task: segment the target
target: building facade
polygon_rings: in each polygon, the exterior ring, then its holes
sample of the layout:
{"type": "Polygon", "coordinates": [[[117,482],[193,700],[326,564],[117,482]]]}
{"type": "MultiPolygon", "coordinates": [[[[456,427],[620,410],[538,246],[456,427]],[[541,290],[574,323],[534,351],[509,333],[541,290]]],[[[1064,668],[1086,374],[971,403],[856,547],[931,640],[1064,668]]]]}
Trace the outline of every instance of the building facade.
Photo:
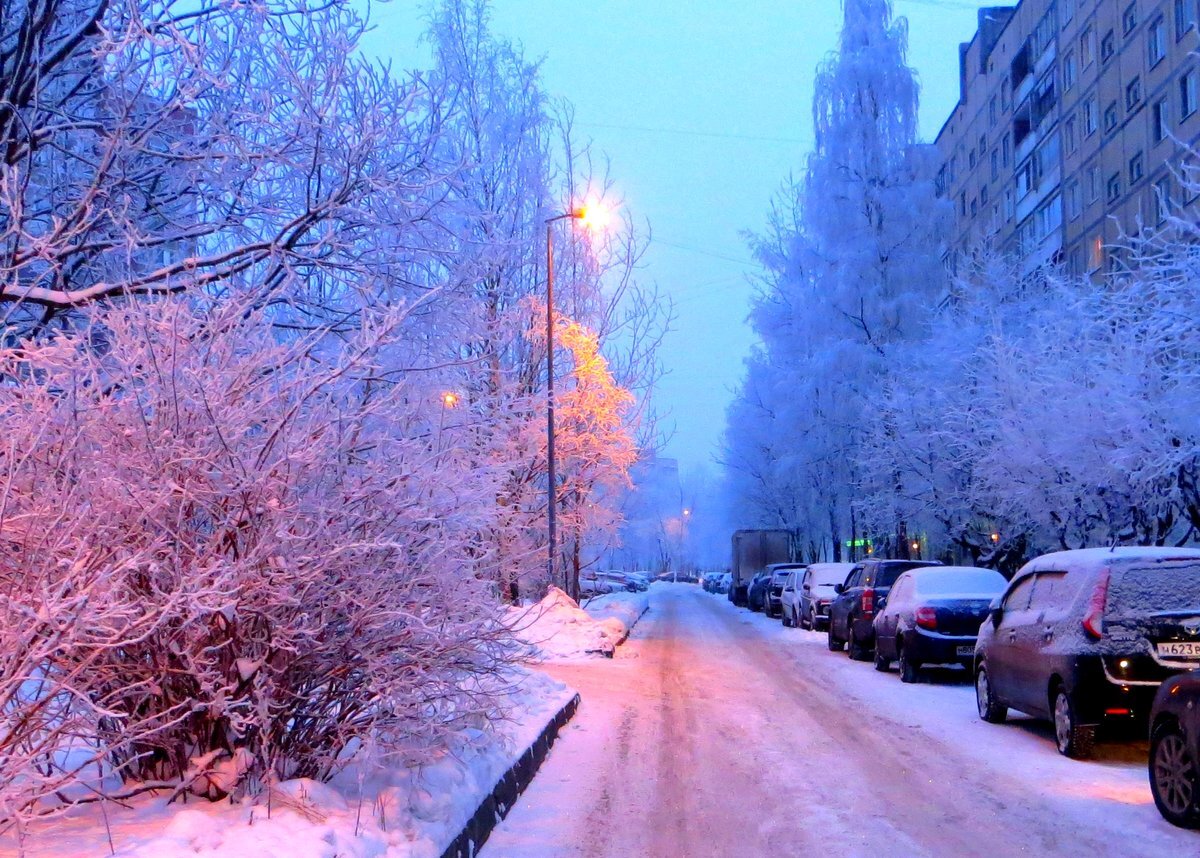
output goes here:
{"type": "Polygon", "coordinates": [[[1169,210],[1194,203],[1194,195],[1179,182],[1180,170],[1190,166],[1188,153],[1200,137],[1198,0],[1022,0],[1016,6],[981,8],[975,38],[960,47],[960,100],[936,139],[942,163],[938,178],[939,192],[954,201],[959,251],[990,245],[1020,258],[1027,270],[1056,261],[1075,274],[1103,272],[1120,262],[1119,238],[1160,224],[1169,210]]]}

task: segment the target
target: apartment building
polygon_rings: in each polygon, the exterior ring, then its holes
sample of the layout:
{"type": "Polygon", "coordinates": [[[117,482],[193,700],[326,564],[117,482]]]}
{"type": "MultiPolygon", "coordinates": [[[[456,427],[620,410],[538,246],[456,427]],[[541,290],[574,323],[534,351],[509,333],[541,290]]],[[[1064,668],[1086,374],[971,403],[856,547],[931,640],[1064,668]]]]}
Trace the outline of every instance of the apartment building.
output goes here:
{"type": "Polygon", "coordinates": [[[960,46],[960,100],[936,139],[942,161],[938,190],[954,202],[960,249],[969,250],[987,243],[1021,258],[1027,270],[1049,262],[1063,262],[1072,273],[1099,272],[1120,263],[1119,237],[1161,223],[1168,209],[1193,204],[1195,196],[1182,188],[1176,174],[1200,136],[1200,35],[1200,0],[1022,0],[1016,6],[981,8],[977,32],[971,42],[960,46]]]}

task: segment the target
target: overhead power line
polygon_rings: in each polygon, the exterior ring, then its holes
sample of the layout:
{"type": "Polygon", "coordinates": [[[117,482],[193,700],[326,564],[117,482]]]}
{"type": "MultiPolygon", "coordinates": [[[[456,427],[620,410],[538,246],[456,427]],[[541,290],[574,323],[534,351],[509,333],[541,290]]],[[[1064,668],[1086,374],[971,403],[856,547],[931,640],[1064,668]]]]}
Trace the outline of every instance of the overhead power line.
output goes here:
{"type": "Polygon", "coordinates": [[[810,145],[811,141],[807,141],[791,138],[711,132],[685,129],[661,128],[646,126],[585,122],[580,121],[575,124],[586,127],[659,134],[664,134],[705,138],[776,143],[790,145],[810,145]]]}

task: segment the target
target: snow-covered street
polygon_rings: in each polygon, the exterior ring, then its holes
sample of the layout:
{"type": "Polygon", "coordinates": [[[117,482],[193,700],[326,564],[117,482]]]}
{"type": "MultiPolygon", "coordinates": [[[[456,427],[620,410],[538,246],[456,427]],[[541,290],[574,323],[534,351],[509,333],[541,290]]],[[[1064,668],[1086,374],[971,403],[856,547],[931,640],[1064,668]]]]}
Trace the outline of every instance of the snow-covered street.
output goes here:
{"type": "Polygon", "coordinates": [[[549,665],[545,670],[579,690],[584,702],[531,787],[481,851],[484,858],[540,858],[550,856],[744,856],[834,853],[841,855],[1073,855],[1154,856],[1194,854],[1200,845],[1196,834],[1171,827],[1154,809],[1146,777],[1146,742],[1103,744],[1092,762],[1071,761],[1057,754],[1048,727],[1014,714],[1008,726],[979,722],[966,676],[949,670],[929,684],[910,686],[825,648],[825,634],[793,630],[688,584],[652,587],[649,611],[613,661],[549,665]]]}

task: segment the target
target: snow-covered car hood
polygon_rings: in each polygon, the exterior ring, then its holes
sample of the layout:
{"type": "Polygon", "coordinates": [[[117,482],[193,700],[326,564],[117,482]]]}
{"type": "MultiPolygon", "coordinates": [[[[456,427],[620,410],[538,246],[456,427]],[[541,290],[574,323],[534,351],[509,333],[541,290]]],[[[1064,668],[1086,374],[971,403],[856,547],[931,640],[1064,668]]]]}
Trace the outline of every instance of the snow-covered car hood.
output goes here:
{"type": "Polygon", "coordinates": [[[815,599],[826,599],[831,600],[836,597],[835,585],[829,584],[823,584],[811,587],[810,591],[810,598],[815,599]]]}

